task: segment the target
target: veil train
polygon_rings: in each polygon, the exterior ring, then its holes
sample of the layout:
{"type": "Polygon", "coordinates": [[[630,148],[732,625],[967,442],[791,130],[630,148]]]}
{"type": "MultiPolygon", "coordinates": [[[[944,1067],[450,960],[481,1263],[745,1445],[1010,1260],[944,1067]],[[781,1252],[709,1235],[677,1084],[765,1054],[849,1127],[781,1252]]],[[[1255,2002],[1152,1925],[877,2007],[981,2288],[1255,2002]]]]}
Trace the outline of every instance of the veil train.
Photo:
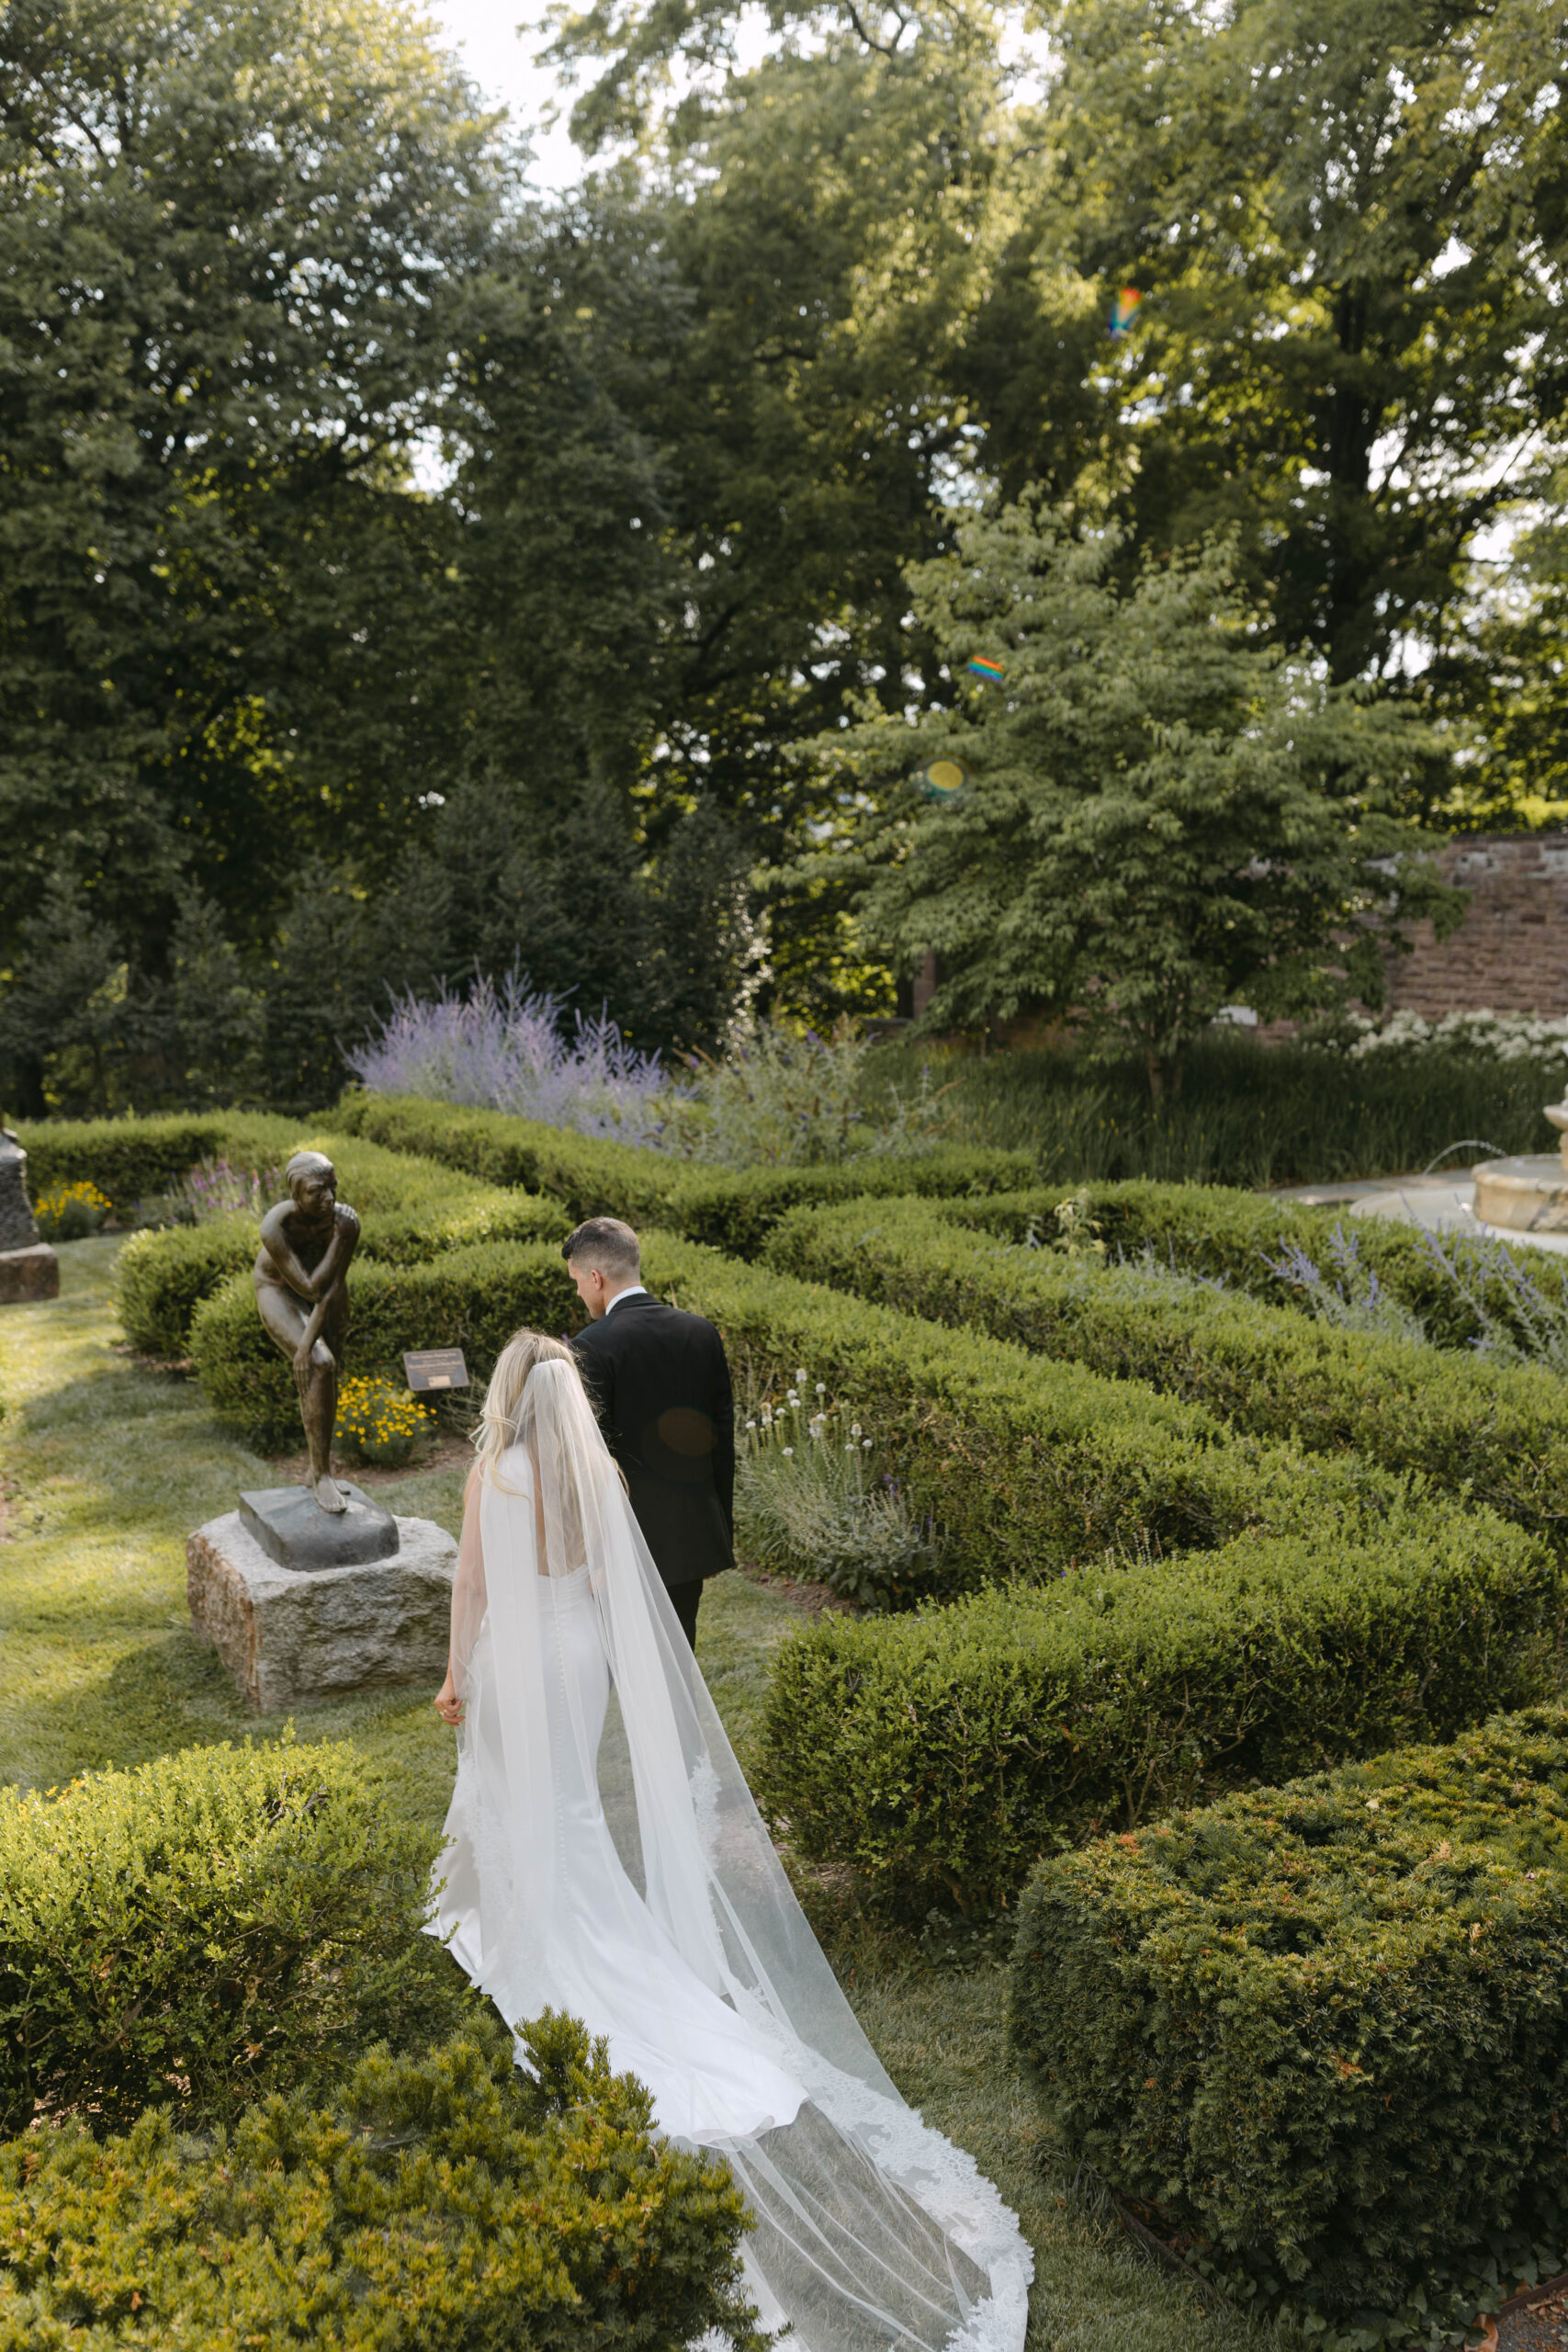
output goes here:
{"type": "Polygon", "coordinates": [[[440,1884],[429,1925],[513,2026],[550,2007],[576,2015],[652,2093],[659,2128],[676,2140],[723,2153],[757,2220],[745,2254],[749,2288],[768,2325],[790,2328],[801,2352],[1021,2352],[1032,2261],[1014,2217],[972,2161],[903,2102],[858,2024],[791,1890],[647,1549],[573,1364],[549,1358],[530,1371],[508,1451],[470,1480],[454,1599],[454,1665],[466,1710],[440,1884]]]}

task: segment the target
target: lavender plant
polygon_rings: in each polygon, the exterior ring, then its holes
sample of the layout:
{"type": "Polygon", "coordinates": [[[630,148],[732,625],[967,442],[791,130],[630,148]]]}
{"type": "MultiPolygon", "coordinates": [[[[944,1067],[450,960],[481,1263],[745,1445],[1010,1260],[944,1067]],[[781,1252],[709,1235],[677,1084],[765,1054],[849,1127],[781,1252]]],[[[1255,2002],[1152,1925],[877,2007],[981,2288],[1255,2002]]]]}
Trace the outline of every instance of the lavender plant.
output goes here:
{"type": "Polygon", "coordinates": [[[281,1170],[275,1166],[260,1170],[236,1169],[224,1158],[207,1158],[197,1162],[165,1197],[174,1221],[201,1225],[214,1222],[242,1212],[259,1217],[270,1203],[281,1196],[285,1189],[281,1170]]]}
{"type": "Polygon", "coordinates": [[[880,1463],[874,1441],[848,1405],[828,1403],[825,1383],[814,1384],[815,1403],[808,1401],[808,1374],[802,1366],[780,1405],[767,1399],[746,1423],[736,1488],[737,1535],[741,1552],[764,1568],[827,1585],[836,1593],[872,1607],[886,1607],[911,1600],[931,1589],[943,1546],[933,1522],[920,1515],[900,1481],[880,1463]]]}
{"type": "Polygon", "coordinates": [[[564,1004],[550,993],[532,989],[515,971],[498,989],[488,979],[479,980],[466,997],[446,990],[434,1000],[396,999],[379,1034],[344,1057],[358,1081],[371,1092],[416,1094],[454,1103],[498,1109],[590,1136],[640,1145],[659,1145],[680,1091],[656,1056],[630,1046],[613,1020],[573,1012],[569,1035],[564,1004]]]}
{"type": "Polygon", "coordinates": [[[1479,1329],[1470,1343],[1477,1351],[1502,1362],[1540,1363],[1561,1375],[1568,1375],[1568,1295],[1560,1284],[1554,1296],[1547,1294],[1528,1266],[1495,1234],[1465,1240],[1462,1249],[1447,1250],[1438,1233],[1423,1232],[1420,1243],[1430,1262],[1452,1283],[1472,1312],[1479,1329]]]}
{"type": "Polygon", "coordinates": [[[1260,1252],[1268,1271],[1300,1293],[1314,1317],[1341,1329],[1367,1332],[1426,1345],[1429,1337],[1420,1318],[1385,1288],[1375,1271],[1361,1259],[1359,1236],[1347,1233],[1342,1223],[1336,1224],[1328,1244],[1328,1272],[1321,1269],[1299,1241],[1282,1239],[1278,1260],[1260,1252]]]}

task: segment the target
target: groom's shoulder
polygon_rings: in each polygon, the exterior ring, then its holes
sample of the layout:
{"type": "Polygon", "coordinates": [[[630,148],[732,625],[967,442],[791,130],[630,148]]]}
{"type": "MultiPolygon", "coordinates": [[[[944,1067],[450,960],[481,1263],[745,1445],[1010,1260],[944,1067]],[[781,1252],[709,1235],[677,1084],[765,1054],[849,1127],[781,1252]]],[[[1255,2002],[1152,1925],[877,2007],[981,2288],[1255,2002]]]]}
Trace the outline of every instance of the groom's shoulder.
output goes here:
{"type": "Polygon", "coordinates": [[[705,1317],[646,1294],[626,1303],[588,1328],[599,1337],[601,1345],[637,1346],[646,1342],[676,1339],[718,1341],[716,1329],[705,1317]]]}

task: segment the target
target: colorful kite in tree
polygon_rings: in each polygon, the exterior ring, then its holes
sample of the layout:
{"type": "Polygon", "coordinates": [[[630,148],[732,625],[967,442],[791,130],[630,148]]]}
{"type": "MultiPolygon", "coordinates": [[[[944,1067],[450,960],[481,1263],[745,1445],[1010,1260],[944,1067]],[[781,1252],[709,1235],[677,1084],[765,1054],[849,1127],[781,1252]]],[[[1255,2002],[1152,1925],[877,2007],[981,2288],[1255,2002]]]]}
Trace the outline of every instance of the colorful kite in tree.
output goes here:
{"type": "Polygon", "coordinates": [[[989,683],[1001,684],[1004,676],[1004,667],[999,662],[985,657],[972,657],[965,665],[969,671],[989,683]]]}

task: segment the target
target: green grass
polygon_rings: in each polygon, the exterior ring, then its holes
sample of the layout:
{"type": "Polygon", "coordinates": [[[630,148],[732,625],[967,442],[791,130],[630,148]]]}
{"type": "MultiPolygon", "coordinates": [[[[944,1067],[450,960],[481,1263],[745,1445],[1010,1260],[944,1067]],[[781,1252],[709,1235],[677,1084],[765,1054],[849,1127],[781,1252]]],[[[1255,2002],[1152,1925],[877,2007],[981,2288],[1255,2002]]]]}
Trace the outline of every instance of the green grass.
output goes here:
{"type": "MultiPolygon", "coordinates": [[[[0,1478],[8,1517],[0,1549],[0,1779],[50,1788],[83,1770],[278,1727],[241,1709],[215,1657],[192,1640],[185,1603],[184,1537],[191,1527],[232,1507],[237,1488],[275,1479],[270,1466],[220,1430],[193,1383],[146,1370],[118,1346],[108,1285],[118,1239],[105,1237],[62,1248],[60,1301],[0,1309],[0,1478]]],[[[1020,2214],[1037,2257],[1029,2352],[1237,2352],[1258,2333],[1213,2306],[1209,2291],[1153,2267],[1054,2172],[1036,2113],[1006,2049],[1003,1961],[980,1939],[955,1951],[943,1929],[932,1944],[879,1930],[841,1910],[830,1887],[812,1900],[860,2018],[903,2093],[973,2154],[1020,2214]]],[[[421,1690],[299,1711],[294,1719],[299,1737],[352,1736],[383,1774],[394,1801],[423,1824],[438,1826],[450,1792],[454,1745],[421,1690]]],[[[699,1633],[699,1659],[743,1762],[751,1749],[772,1653],[798,1620],[792,1602],[737,1574],[708,1586],[699,1633]]],[[[412,1473],[378,1492],[398,1511],[457,1527],[462,1468],[412,1473]]]]}
{"type": "MultiPolygon", "coordinates": [[[[945,1046],[889,1046],[874,1058],[873,1086],[911,1091],[922,1060],[930,1062],[957,1142],[1032,1151],[1047,1183],[1135,1178],[1262,1187],[1418,1171],[1452,1144],[1476,1137],[1506,1153],[1551,1151],[1555,1140],[1540,1109],[1562,1089],[1562,1061],[1500,1063],[1440,1048],[1385,1060],[1341,1061],[1295,1046],[1266,1046],[1240,1034],[1206,1039],[1192,1051],[1179,1102],[1156,1110],[1142,1065],[1130,1061],[1096,1067],[1061,1047],[981,1055],[945,1046]]],[[[1472,1150],[1444,1164],[1461,1166],[1488,1154],[1472,1150]]]]}

